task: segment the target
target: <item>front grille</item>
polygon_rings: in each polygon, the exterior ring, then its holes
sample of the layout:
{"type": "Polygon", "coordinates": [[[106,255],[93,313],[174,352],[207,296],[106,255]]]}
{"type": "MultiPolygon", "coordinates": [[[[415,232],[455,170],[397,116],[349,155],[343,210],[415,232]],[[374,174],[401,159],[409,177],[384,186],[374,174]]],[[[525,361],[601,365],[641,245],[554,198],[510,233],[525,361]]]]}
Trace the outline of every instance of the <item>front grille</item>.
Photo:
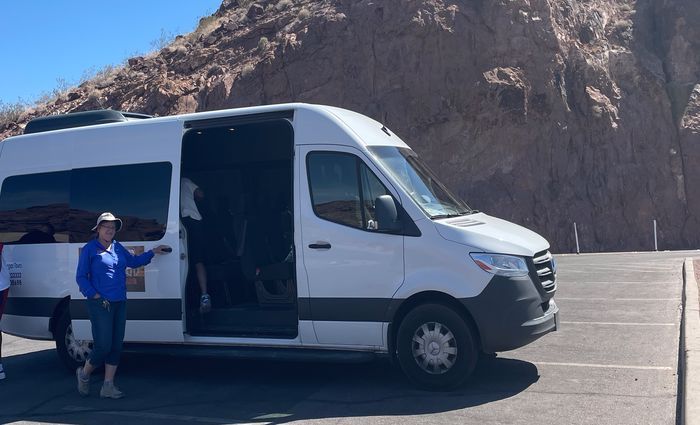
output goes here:
{"type": "Polygon", "coordinates": [[[556,268],[555,263],[551,254],[548,250],[538,253],[533,257],[533,261],[537,275],[537,276],[542,287],[546,292],[552,292],[556,290],[556,268]]]}

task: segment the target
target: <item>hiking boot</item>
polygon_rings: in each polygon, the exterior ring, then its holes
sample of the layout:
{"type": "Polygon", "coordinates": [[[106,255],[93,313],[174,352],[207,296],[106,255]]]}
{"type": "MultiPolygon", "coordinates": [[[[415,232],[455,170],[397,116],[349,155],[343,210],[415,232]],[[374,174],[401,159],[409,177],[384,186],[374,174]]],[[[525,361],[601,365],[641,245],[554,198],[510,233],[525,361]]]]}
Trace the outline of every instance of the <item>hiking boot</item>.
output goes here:
{"type": "Polygon", "coordinates": [[[103,398],[119,399],[124,397],[124,393],[119,390],[113,383],[104,382],[104,383],[100,391],[100,397],[103,398]]]}
{"type": "Polygon", "coordinates": [[[203,294],[200,299],[200,313],[205,314],[203,313],[207,313],[211,311],[211,299],[209,295],[207,294],[203,294]]]}
{"type": "Polygon", "coordinates": [[[83,368],[79,366],[76,370],[77,384],[78,391],[81,396],[85,397],[89,395],[90,389],[90,381],[89,376],[86,380],[82,376],[82,372],[83,368]]]}

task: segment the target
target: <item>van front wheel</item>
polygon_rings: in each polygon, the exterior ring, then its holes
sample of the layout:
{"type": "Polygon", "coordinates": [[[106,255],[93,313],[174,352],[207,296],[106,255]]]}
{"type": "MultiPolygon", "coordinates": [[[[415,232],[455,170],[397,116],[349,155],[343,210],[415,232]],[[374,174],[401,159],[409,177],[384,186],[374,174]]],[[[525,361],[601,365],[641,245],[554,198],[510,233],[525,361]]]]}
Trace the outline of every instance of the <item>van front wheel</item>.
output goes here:
{"type": "Polygon", "coordinates": [[[61,315],[58,320],[54,337],[56,344],[56,349],[59,357],[62,362],[69,370],[74,371],[78,367],[83,365],[93,349],[93,343],[89,341],[85,341],[77,340],[73,334],[70,315],[67,309],[61,315]]]}
{"type": "Polygon", "coordinates": [[[475,367],[478,355],[472,331],[463,318],[455,311],[443,305],[437,304],[426,304],[417,307],[408,313],[402,321],[397,334],[397,356],[402,369],[409,379],[421,387],[433,390],[447,390],[462,384],[471,374],[475,367]]]}

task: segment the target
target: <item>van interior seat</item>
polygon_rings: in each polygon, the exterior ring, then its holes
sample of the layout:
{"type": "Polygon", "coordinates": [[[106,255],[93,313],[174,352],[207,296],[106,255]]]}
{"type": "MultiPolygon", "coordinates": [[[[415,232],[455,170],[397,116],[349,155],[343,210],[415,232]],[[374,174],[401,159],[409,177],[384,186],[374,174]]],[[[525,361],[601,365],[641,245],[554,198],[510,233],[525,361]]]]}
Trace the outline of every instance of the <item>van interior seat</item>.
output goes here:
{"type": "Polygon", "coordinates": [[[294,274],[294,266],[291,240],[288,244],[291,229],[285,231],[285,227],[291,227],[291,221],[286,219],[288,215],[281,213],[271,215],[264,214],[246,219],[246,229],[241,264],[242,272],[247,280],[254,282],[259,303],[293,303],[295,295],[292,282],[294,274]]]}

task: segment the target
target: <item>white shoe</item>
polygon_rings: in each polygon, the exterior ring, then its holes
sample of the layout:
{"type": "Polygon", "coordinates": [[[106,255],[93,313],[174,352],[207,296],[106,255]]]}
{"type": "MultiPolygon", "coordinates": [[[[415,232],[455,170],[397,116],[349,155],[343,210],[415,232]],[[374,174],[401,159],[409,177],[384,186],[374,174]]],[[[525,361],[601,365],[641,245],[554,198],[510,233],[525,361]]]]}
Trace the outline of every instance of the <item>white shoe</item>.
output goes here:
{"type": "Polygon", "coordinates": [[[100,397],[103,398],[119,399],[124,397],[124,393],[119,390],[113,383],[104,382],[100,392],[100,397]]]}
{"type": "Polygon", "coordinates": [[[211,299],[209,295],[205,294],[201,296],[200,301],[200,313],[203,314],[207,313],[211,311],[211,299]]]}

